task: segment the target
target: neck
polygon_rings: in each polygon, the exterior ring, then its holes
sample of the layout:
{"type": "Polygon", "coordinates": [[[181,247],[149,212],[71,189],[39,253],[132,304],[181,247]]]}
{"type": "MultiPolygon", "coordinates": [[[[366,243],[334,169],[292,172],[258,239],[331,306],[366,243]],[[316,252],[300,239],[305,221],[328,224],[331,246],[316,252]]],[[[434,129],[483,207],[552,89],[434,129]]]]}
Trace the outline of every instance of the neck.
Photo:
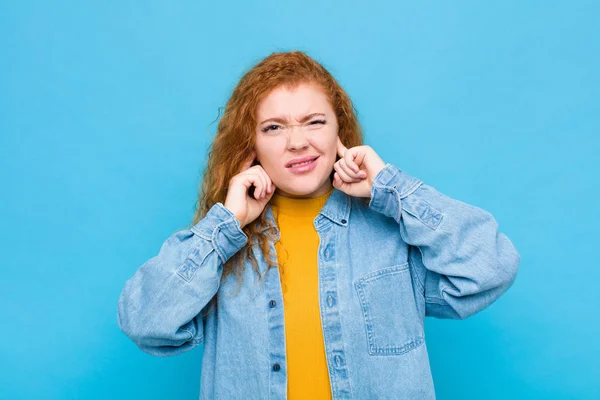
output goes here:
{"type": "Polygon", "coordinates": [[[320,211],[333,191],[333,185],[327,192],[320,195],[311,197],[291,197],[285,196],[276,192],[271,199],[270,203],[276,213],[297,217],[305,217],[314,218],[320,211]]]}
{"type": "Polygon", "coordinates": [[[277,188],[274,194],[278,196],[297,199],[306,199],[319,197],[332,192],[333,186],[330,180],[327,180],[321,187],[314,192],[306,195],[294,195],[283,191],[277,188]]]}

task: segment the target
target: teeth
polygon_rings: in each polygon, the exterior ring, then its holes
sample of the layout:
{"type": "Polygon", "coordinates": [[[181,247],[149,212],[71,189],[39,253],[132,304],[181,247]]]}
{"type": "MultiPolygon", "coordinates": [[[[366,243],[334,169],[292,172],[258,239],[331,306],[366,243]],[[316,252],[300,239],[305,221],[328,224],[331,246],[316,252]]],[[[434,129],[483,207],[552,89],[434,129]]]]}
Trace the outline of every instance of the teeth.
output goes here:
{"type": "Polygon", "coordinates": [[[289,167],[294,167],[308,164],[312,162],[313,161],[315,160],[310,160],[305,162],[293,164],[289,167]]]}

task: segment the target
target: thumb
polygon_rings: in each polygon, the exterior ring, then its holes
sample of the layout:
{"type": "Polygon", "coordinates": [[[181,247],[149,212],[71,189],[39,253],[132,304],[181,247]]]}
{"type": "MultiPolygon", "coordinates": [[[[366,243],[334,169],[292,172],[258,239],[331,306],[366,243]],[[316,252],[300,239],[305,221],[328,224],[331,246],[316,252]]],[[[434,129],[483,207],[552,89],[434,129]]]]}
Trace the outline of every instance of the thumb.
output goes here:
{"type": "Polygon", "coordinates": [[[344,182],[343,181],[339,176],[337,172],[335,172],[334,175],[333,181],[332,183],[335,188],[340,189],[344,186],[344,182]]]}
{"type": "Polygon", "coordinates": [[[337,141],[337,145],[336,147],[338,156],[341,158],[343,158],[346,150],[348,149],[343,145],[338,135],[337,141]]]}

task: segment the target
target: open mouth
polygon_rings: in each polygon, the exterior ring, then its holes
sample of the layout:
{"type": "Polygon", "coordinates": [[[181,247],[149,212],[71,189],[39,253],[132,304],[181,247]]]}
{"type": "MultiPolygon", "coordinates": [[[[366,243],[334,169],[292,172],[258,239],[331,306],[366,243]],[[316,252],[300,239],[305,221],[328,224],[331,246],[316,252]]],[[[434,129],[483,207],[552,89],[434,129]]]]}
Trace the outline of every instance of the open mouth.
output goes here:
{"type": "Polygon", "coordinates": [[[313,157],[301,161],[290,163],[285,166],[293,173],[301,173],[310,171],[315,168],[319,156],[313,157]]]}
{"type": "Polygon", "coordinates": [[[292,163],[292,162],[287,163],[285,167],[290,168],[298,167],[303,165],[307,165],[311,163],[316,160],[319,156],[309,156],[311,157],[306,157],[302,159],[292,163]]]}

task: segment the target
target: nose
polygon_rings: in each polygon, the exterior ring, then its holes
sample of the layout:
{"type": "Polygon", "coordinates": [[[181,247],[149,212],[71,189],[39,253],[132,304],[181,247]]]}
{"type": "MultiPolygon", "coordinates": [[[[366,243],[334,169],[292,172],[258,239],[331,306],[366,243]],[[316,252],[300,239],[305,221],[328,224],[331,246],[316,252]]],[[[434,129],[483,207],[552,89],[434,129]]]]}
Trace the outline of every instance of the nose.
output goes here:
{"type": "Polygon", "coordinates": [[[289,128],[288,142],[288,146],[287,146],[289,150],[296,150],[303,149],[308,147],[308,142],[303,131],[300,127],[296,127],[294,126],[289,128]],[[299,133],[295,133],[293,128],[300,128],[296,130],[299,133]]]}

